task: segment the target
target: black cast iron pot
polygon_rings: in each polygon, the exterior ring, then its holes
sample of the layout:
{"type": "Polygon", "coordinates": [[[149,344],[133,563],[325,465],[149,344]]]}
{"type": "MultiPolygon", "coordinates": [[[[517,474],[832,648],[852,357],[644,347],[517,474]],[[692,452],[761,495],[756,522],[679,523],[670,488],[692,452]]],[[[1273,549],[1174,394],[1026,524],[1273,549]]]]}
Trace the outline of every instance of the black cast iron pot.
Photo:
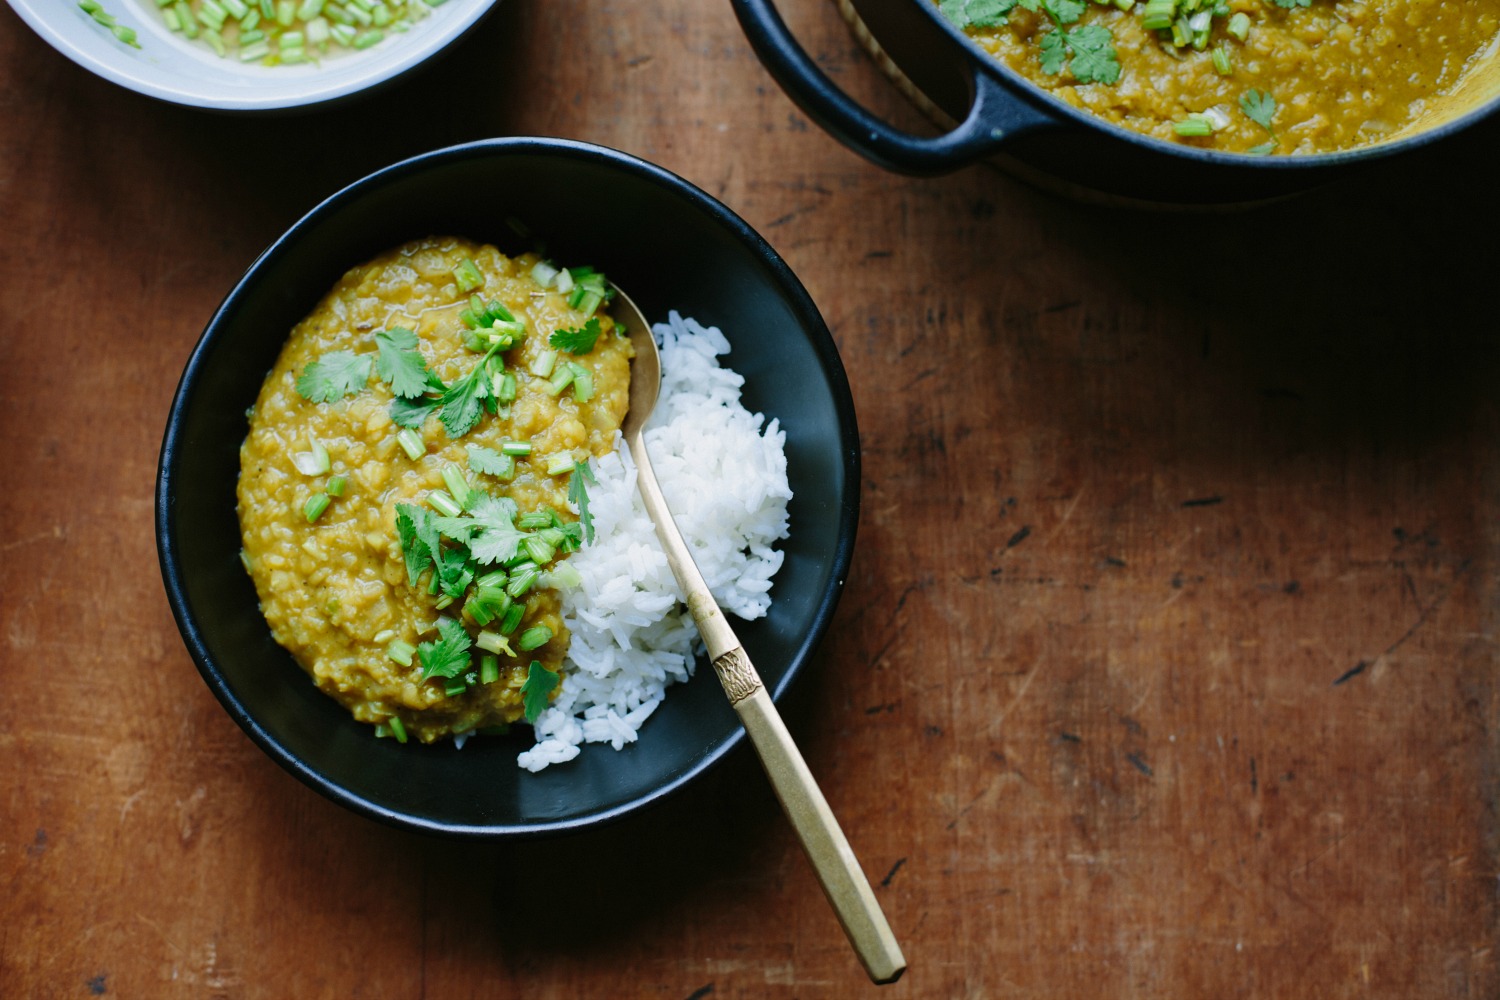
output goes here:
{"type": "Polygon", "coordinates": [[[981,160],[994,159],[1013,172],[1044,187],[1091,200],[1183,206],[1251,203],[1306,190],[1367,165],[1423,148],[1467,128],[1500,109],[1500,58],[1492,53],[1461,88],[1400,137],[1354,150],[1306,156],[1255,157],[1174,144],[1123,129],[1068,105],[1008,69],[944,19],[930,0],[835,0],[852,28],[893,77],[938,121],[948,120],[948,131],[936,136],[913,135],[883,122],[841,91],[808,55],[779,16],[774,0],[731,0],[748,40],[774,78],[809,116],[847,147],[888,169],[919,175],[944,173],[981,160]]]}

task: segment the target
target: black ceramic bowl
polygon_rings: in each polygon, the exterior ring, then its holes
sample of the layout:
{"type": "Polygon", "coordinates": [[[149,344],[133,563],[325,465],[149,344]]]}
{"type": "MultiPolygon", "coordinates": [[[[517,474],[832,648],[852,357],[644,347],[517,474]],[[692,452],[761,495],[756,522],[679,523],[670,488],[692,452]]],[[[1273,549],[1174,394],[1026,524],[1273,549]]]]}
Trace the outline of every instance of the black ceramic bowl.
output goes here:
{"type": "Polygon", "coordinates": [[[672,309],[722,328],[733,347],[725,362],[745,376],[744,404],[780,420],[787,436],[791,530],[768,617],[736,628],[774,696],[781,696],[815,650],[841,593],[854,541],[859,487],[858,438],[850,392],[832,337],[802,286],[769,245],[727,208],[678,176],[617,151],[561,140],[502,139],[449,148],[404,161],[353,184],[315,208],[256,260],[213,317],[186,366],[168,419],[158,472],[156,526],[165,587],[182,635],[206,682],[236,722],[278,763],[329,798],[373,818],[417,830],[477,838],[498,838],[567,830],[623,815],[684,786],[735,747],[744,735],[710,668],[673,690],[634,743],[618,753],[606,745],[586,746],[576,760],[533,775],[516,767],[515,756],[529,745],[529,729],[513,736],[425,746],[381,739],[320,691],[270,635],[241,562],[234,490],[247,411],[290,330],[348,268],[408,239],[434,234],[458,234],[521,252],[509,220],[522,220],[558,259],[594,263],[627,290],[653,322],[672,309]]]}
{"type": "Polygon", "coordinates": [[[885,71],[946,130],[939,136],[914,135],[887,124],[850,98],[821,70],[780,17],[775,0],[731,0],[747,38],[773,77],[811,118],[850,149],[887,168],[914,174],[937,174],[987,159],[1038,185],[1083,200],[1147,206],[1202,207],[1252,203],[1304,191],[1380,161],[1409,156],[1473,126],[1500,111],[1500,55],[1491,49],[1457,92],[1431,104],[1419,123],[1392,139],[1357,149],[1306,156],[1247,156],[1167,142],[1120,127],[1071,106],[1006,67],[944,18],[932,0],[836,0],[842,14],[885,71]]]}

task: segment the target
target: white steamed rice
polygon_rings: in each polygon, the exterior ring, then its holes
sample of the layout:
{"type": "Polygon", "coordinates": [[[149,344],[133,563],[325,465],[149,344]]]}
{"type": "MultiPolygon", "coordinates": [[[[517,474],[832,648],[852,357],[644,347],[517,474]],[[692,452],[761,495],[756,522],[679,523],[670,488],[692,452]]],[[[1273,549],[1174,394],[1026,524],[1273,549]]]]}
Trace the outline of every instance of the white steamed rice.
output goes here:
{"type": "MultiPolygon", "coordinates": [[[[637,491],[635,467],[621,439],[614,452],[595,463],[596,486],[589,490],[596,539],[568,559],[583,581],[563,595],[563,618],[572,636],[560,693],[535,722],[536,745],[518,756],[518,765],[533,772],[577,757],[581,743],[607,742],[617,750],[636,740],[640,728],[664,698],[666,687],[692,676],[697,632],[637,491]]],[[[767,614],[772,579],[784,556],[771,545],[788,536],[785,436],[777,422],[747,411],[739,400],[744,378],[717,361],[731,349],[720,331],[671,312],[669,322],[653,327],[662,353],[663,382],[659,404],[645,435],[652,463],[677,524],[716,600],[724,610],[749,621],[767,614]]]]}

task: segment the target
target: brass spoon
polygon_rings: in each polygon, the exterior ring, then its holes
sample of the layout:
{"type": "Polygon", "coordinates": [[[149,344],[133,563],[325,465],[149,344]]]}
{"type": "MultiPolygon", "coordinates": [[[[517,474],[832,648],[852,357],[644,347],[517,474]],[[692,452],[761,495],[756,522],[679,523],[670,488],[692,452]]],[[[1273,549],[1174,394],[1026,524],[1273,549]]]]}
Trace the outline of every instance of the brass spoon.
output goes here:
{"type": "Polygon", "coordinates": [[[621,428],[637,468],[639,490],[723,687],[751,739],[781,803],[847,935],[871,979],[878,984],[894,982],[906,969],[905,959],[844,834],[784,724],[766,688],[695,565],[662,494],[646,451],[643,430],[657,403],[661,377],[660,356],[648,323],[629,297],[618,290],[612,311],[628,333],[634,348],[629,407],[621,428]]]}

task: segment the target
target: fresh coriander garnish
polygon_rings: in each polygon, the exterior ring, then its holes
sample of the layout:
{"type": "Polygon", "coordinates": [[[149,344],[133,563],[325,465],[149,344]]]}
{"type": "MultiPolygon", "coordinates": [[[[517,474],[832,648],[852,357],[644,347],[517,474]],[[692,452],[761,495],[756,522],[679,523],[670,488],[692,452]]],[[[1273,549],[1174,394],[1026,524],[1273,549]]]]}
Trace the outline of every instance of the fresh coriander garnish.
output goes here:
{"type": "Polygon", "coordinates": [[[500,348],[496,345],[490,348],[481,361],[467,374],[445,388],[439,400],[438,416],[451,438],[464,436],[476,425],[485,407],[485,400],[492,398],[493,388],[490,373],[490,360],[500,348]]]}
{"type": "Polygon", "coordinates": [[[360,355],[348,350],[338,350],[326,354],[306,367],[296,383],[297,392],[309,401],[321,403],[332,402],[359,391],[368,383],[371,367],[371,358],[367,355],[360,355]]]}
{"type": "Polygon", "coordinates": [[[1253,148],[1247,152],[1256,155],[1263,155],[1269,152],[1279,144],[1279,139],[1275,132],[1272,122],[1277,110],[1277,103],[1274,97],[1268,92],[1252,89],[1245,92],[1239,99],[1239,107],[1249,118],[1264,129],[1270,135],[1270,142],[1253,148]]]}
{"type": "Polygon", "coordinates": [[[461,292],[467,293],[484,285],[485,279],[472,259],[465,257],[460,262],[458,266],[454,268],[452,273],[456,284],[461,292]]]}
{"type": "Polygon", "coordinates": [[[593,521],[589,508],[589,499],[586,485],[598,485],[587,460],[575,464],[569,478],[568,495],[569,502],[577,506],[579,514],[579,522],[583,527],[584,536],[590,545],[594,540],[594,528],[593,521]]]}
{"type": "Polygon", "coordinates": [[[429,389],[443,387],[430,371],[420,352],[416,333],[402,327],[395,327],[375,334],[378,351],[375,370],[382,380],[389,384],[397,397],[410,399],[422,396],[429,389]]]}
{"type": "Polygon", "coordinates": [[[1057,75],[1067,68],[1078,82],[1112,84],[1118,81],[1121,71],[1110,30],[1102,25],[1085,25],[1074,28],[1086,9],[1084,0],[942,0],[938,9],[957,27],[995,27],[1008,23],[1011,12],[1018,6],[1034,12],[1045,13],[1053,25],[1053,30],[1042,35],[1040,43],[1041,67],[1046,74],[1057,75]]]}
{"type": "Polygon", "coordinates": [[[468,455],[468,464],[470,469],[477,473],[490,475],[503,480],[507,480],[514,476],[515,468],[515,459],[511,456],[502,454],[488,447],[470,444],[466,446],[468,455]]]}
{"type": "Polygon", "coordinates": [[[548,707],[551,693],[559,684],[559,674],[546,668],[538,661],[533,660],[530,664],[527,678],[521,689],[524,703],[525,718],[530,723],[534,723],[543,710],[548,707]]]}
{"type": "Polygon", "coordinates": [[[1276,5],[1284,9],[1306,8],[1311,6],[1311,0],[1272,0],[1276,5]]]}
{"type": "Polygon", "coordinates": [[[582,327],[574,329],[558,329],[550,335],[549,342],[551,346],[575,355],[587,354],[593,349],[601,332],[600,322],[596,316],[588,320],[582,327]]]}
{"type": "Polygon", "coordinates": [[[441,533],[467,546],[474,559],[483,564],[503,563],[515,557],[518,548],[526,535],[515,526],[517,508],[515,502],[507,497],[493,498],[481,489],[471,489],[471,502],[468,509],[460,516],[435,518],[433,523],[441,533]]]}
{"type": "Polygon", "coordinates": [[[434,677],[455,678],[470,667],[470,648],[473,642],[462,624],[452,618],[442,617],[437,620],[441,639],[436,642],[426,642],[419,644],[417,653],[422,666],[422,680],[434,677]]]}

